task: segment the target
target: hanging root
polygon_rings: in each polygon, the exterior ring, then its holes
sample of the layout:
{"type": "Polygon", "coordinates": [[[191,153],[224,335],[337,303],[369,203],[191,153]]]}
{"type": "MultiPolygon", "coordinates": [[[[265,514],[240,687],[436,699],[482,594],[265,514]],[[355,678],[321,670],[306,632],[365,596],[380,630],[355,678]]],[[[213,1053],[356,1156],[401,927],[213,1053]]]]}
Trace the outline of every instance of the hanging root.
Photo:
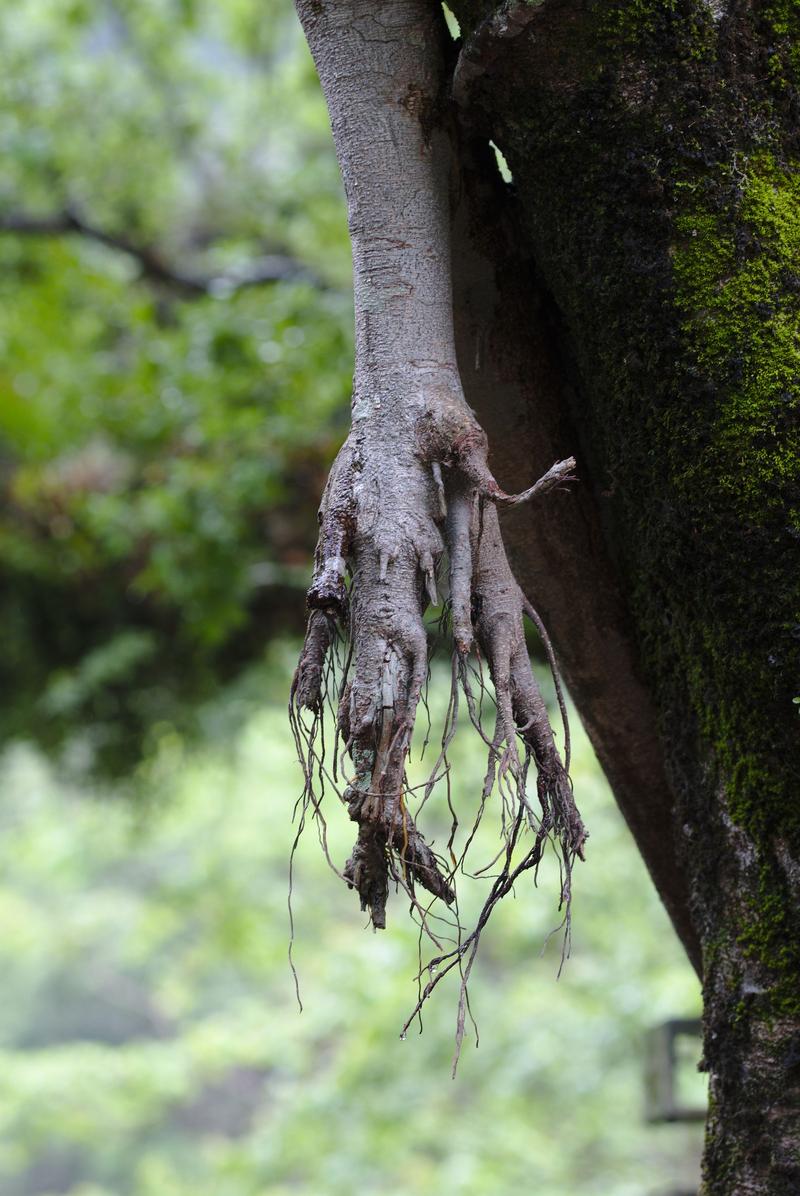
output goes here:
{"type": "Polygon", "coordinates": [[[292,697],[299,707],[311,710],[318,709],[321,698],[323,671],[327,655],[335,634],[335,623],[333,617],[320,610],[312,610],[309,617],[308,626],[302,653],[295,674],[292,691],[292,697]]]}
{"type": "Polygon", "coordinates": [[[415,882],[450,906],[455,898],[455,891],[443,875],[434,854],[421,835],[408,811],[403,811],[389,831],[385,820],[369,801],[370,795],[356,794],[347,802],[351,819],[359,824],[359,833],[353,852],[345,867],[344,874],[350,886],[358,891],[362,909],[370,911],[372,923],[377,928],[385,928],[385,910],[389,887],[388,852],[393,850],[402,867],[408,888],[413,889],[415,882]]]}
{"type": "Polygon", "coordinates": [[[503,548],[496,508],[487,505],[482,512],[474,590],[477,639],[488,662],[497,700],[499,728],[510,749],[517,769],[515,732],[536,763],[542,824],[558,836],[562,844],[564,861],[570,861],[576,854],[582,859],[586,833],[576,808],[569,779],[556,748],[546,708],[532,671],[525,643],[522,617],[525,600],[513,576],[503,548]]]}
{"type": "Polygon", "coordinates": [[[428,669],[427,637],[423,623],[424,608],[436,598],[437,572],[443,547],[438,518],[429,518],[428,509],[440,510],[438,485],[432,469],[399,446],[394,470],[371,451],[367,429],[359,437],[352,434],[336,461],[320,510],[320,534],[308,603],[311,609],[306,637],[293,688],[293,717],[297,722],[300,708],[317,709],[321,704],[319,683],[336,624],[349,634],[352,666],[341,693],[337,723],[354,772],[341,796],[360,831],[344,874],[376,928],[384,928],[390,876],[398,876],[412,894],[417,885],[450,904],[455,893],[434,853],[418,830],[405,802],[405,769],[417,708],[428,669]],[[347,569],[352,580],[349,594],[344,581],[347,569]]]}
{"type": "MultiPolygon", "coordinates": [[[[452,907],[455,901],[455,871],[465,871],[465,856],[493,789],[499,791],[503,842],[492,887],[475,929],[434,962],[439,969],[421,992],[420,1005],[450,968],[463,962],[459,1041],[464,1029],[467,980],[482,931],[496,905],[523,872],[537,868],[548,839],[556,845],[562,866],[561,902],[568,946],[572,864],[583,856],[586,833],[577,810],[567,770],[556,747],[545,705],[532,671],[524,638],[523,615],[526,611],[540,630],[552,666],[569,748],[567,713],[547,631],[514,580],[502,543],[497,506],[538,497],[574,479],[574,459],[557,463],[522,496],[505,495],[488,470],[485,438],[464,404],[433,421],[428,410],[418,419],[415,435],[404,434],[389,447],[374,445],[369,425],[356,428],[339,454],[323,498],[307,633],[292,688],[291,716],[306,775],[305,804],[318,816],[322,785],[337,769],[328,770],[318,746],[332,646],[345,635],[349,655],[338,685],[337,734],[347,760],[345,782],[336,789],[359,833],[342,875],[376,928],[384,928],[391,887],[403,888],[426,929],[420,890],[452,907]],[[452,852],[457,820],[454,811],[448,863],[435,853],[414,821],[406,770],[417,708],[428,671],[428,643],[422,615],[436,599],[444,549],[449,562],[449,606],[454,652],[454,674],[464,691],[471,720],[489,748],[489,764],[478,816],[459,860],[452,852]],[[488,666],[496,704],[496,725],[488,734],[469,677],[475,655],[488,666]],[[535,799],[529,799],[527,780],[531,763],[536,771],[535,799]],[[521,844],[529,832],[534,840],[524,851],[521,844]]],[[[425,801],[439,780],[449,774],[446,751],[455,729],[457,694],[455,688],[440,755],[425,789],[425,801]]]]}

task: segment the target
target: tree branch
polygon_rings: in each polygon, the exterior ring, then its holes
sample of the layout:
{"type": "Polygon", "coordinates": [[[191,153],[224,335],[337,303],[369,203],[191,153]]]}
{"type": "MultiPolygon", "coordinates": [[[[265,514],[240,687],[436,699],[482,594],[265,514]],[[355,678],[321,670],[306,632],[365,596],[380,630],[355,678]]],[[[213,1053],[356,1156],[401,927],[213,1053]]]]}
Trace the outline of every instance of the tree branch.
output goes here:
{"type": "Polygon", "coordinates": [[[185,271],[167,260],[153,246],[138,244],[125,235],[99,227],[69,207],[48,216],[36,216],[21,212],[13,212],[0,216],[0,233],[46,237],[78,235],[133,258],[139,264],[142,278],[169,288],[187,298],[209,295],[229,295],[245,288],[280,282],[306,282],[323,290],[327,286],[314,271],[290,255],[272,254],[259,258],[244,270],[207,274],[185,271]]]}

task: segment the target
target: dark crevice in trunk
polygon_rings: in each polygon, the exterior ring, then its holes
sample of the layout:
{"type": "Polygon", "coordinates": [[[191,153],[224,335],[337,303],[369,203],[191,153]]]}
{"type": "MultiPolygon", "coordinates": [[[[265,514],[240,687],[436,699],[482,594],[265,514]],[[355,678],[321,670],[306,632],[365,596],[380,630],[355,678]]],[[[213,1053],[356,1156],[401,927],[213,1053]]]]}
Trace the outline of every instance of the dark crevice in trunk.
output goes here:
{"type": "Polygon", "coordinates": [[[581,415],[575,388],[580,384],[575,365],[566,357],[561,314],[542,284],[534,264],[524,253],[518,201],[498,177],[484,140],[462,138],[459,148],[460,202],[454,218],[453,251],[455,282],[454,304],[461,376],[468,399],[489,433],[493,466],[511,488],[553,455],[580,444],[581,485],[554,508],[510,513],[503,520],[504,539],[521,585],[551,631],[570,691],[623,812],[677,931],[696,969],[700,966],[699,940],[690,916],[688,883],[676,849],[675,796],[666,778],[655,710],[644,685],[623,590],[603,527],[603,505],[592,483],[591,455],[573,417],[581,415]]]}

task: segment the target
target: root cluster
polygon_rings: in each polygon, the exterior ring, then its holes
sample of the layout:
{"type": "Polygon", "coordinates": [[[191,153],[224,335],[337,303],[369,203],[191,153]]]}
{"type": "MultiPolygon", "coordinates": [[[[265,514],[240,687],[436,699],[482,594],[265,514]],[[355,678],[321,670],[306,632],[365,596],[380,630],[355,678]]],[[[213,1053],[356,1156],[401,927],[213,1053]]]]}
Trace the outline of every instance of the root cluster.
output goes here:
{"type": "Polygon", "coordinates": [[[455,816],[446,859],[432,850],[416,823],[412,798],[421,807],[441,780],[449,786],[447,755],[462,704],[487,749],[488,763],[477,822],[494,793],[501,804],[502,839],[490,891],[474,929],[432,960],[412,1019],[446,973],[459,966],[462,978],[458,1036],[460,1045],[467,1006],[467,982],[482,931],[495,907],[524,871],[537,869],[546,841],[553,842],[561,863],[561,901],[568,948],[572,864],[586,838],[569,781],[569,736],[563,700],[555,673],[565,724],[565,760],[558,753],[542,696],[532,671],[524,637],[523,614],[535,620],[555,667],[547,634],[513,577],[502,542],[496,507],[531,499],[573,481],[574,459],[560,462],[523,495],[506,495],[488,470],[486,438],[465,403],[438,402],[416,410],[393,434],[357,420],[333,467],[322,502],[307,634],[291,690],[290,717],[305,778],[300,827],[312,813],[326,842],[321,802],[326,782],[333,787],[359,830],[352,853],[339,875],[355,890],[375,929],[384,927],[390,890],[403,890],[424,931],[441,947],[429,921],[435,898],[454,908],[456,888],[477,823],[459,857],[454,854],[455,816]],[[410,791],[406,769],[417,713],[430,668],[425,610],[437,605],[440,580],[447,590],[438,625],[452,643],[452,690],[438,758],[420,796],[410,791]],[[491,679],[496,713],[493,729],[484,728],[482,701],[486,669],[491,679]],[[326,753],[323,710],[328,702],[335,719],[335,741],[326,753]]]}

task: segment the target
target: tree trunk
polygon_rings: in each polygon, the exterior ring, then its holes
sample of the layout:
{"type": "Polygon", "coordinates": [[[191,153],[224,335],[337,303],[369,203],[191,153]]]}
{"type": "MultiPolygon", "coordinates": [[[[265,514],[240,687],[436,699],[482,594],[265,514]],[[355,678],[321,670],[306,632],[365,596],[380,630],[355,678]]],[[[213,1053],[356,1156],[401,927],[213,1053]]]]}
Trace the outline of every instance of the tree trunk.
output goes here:
{"type": "MultiPolygon", "coordinates": [[[[502,23],[481,3],[453,4],[466,38],[455,83],[464,127],[499,143],[513,171],[519,250],[533,258],[562,372],[556,386],[569,405],[562,418],[580,433],[582,477],[592,479],[594,508],[630,614],[622,634],[647,693],[637,724],[647,741],[646,766],[653,769],[650,713],[655,712],[664,767],[674,794],[675,865],[689,877],[691,919],[702,946],[705,1005],[705,1060],[712,1086],[704,1184],[709,1194],[796,1193],[800,1186],[800,745],[797,704],[800,666],[800,349],[799,6],[795,3],[590,3],[550,0],[542,5],[506,5],[502,23]]],[[[591,684],[577,656],[585,639],[566,624],[557,591],[540,605],[550,622],[583,716],[654,875],[659,870],[641,829],[652,813],[663,827],[664,787],[640,777],[639,824],[630,816],[631,791],[620,788],[618,760],[631,756],[615,739],[612,691],[591,684]]],[[[535,542],[516,533],[509,545],[521,581],[541,576],[535,542]]],[[[493,460],[501,479],[509,437],[492,438],[493,460]]],[[[532,334],[539,337],[543,299],[531,291],[532,334]]],[[[596,667],[600,680],[616,667],[608,651],[596,667]]],[[[583,571],[584,589],[594,589],[595,563],[583,571]]]]}
{"type": "MultiPolygon", "coordinates": [[[[798,6],[790,0],[696,3],[692,0],[510,1],[493,13],[483,0],[451,4],[463,28],[459,55],[448,62],[433,30],[434,4],[313,3],[298,4],[323,78],[354,220],[354,187],[383,177],[383,192],[361,193],[366,224],[353,226],[359,332],[354,429],[360,401],[381,421],[374,397],[401,371],[392,418],[411,421],[400,440],[380,428],[366,457],[397,460],[420,419],[436,429],[436,447],[405,461],[406,478],[423,463],[445,462],[451,514],[445,537],[467,548],[459,634],[468,641],[481,545],[452,531],[462,487],[486,502],[502,493],[488,470],[460,388],[489,431],[493,468],[506,485],[524,486],[536,469],[580,446],[581,488],[554,511],[516,512],[502,523],[513,565],[551,627],[576,702],[656,884],[705,983],[705,1062],[712,1079],[704,1189],[714,1196],[795,1194],[800,1188],[800,745],[797,698],[800,688],[800,337],[798,6]],[[447,239],[442,168],[452,143],[454,167],[453,278],[441,266],[447,239]],[[417,200],[426,193],[436,214],[403,231],[407,171],[417,200]],[[400,37],[402,61],[377,61],[384,91],[366,88],[375,47],[400,37]],[[439,386],[416,388],[418,343],[433,344],[439,386]],[[502,148],[513,172],[513,189],[504,189],[485,150],[489,137],[502,148]],[[335,14],[361,47],[333,67],[335,14]],[[357,91],[362,139],[341,129],[347,88],[357,91]],[[379,301],[363,306],[375,261],[360,277],[361,253],[379,255],[379,301]],[[429,290],[414,283],[423,262],[435,263],[429,290]],[[448,76],[458,120],[448,118],[442,91],[448,76]],[[467,427],[473,457],[452,450],[467,427]],[[385,357],[365,376],[359,364],[380,350],[385,357]],[[387,324],[363,314],[393,309],[387,324]],[[452,286],[455,334],[446,316],[452,286]],[[425,393],[413,416],[408,395],[425,393]]],[[[376,790],[380,669],[365,684],[362,790],[376,790]]],[[[322,609],[341,581],[341,526],[325,548],[326,521],[313,598],[322,609]]],[[[406,730],[416,698],[412,648],[403,652],[392,707],[406,730]]],[[[435,573],[440,541],[430,532],[431,571],[417,551],[401,605],[418,633],[419,574],[435,573]]],[[[424,510],[427,533],[435,524],[435,488],[423,474],[408,512],[424,510]]],[[[362,592],[387,580],[379,544],[369,545],[374,575],[362,592]]],[[[399,637],[382,626],[373,662],[399,637]]],[[[515,655],[506,643],[493,671],[496,682],[515,655]]],[[[552,751],[542,729],[536,759],[552,751]]],[[[524,728],[522,703],[507,718],[524,728]]]]}

